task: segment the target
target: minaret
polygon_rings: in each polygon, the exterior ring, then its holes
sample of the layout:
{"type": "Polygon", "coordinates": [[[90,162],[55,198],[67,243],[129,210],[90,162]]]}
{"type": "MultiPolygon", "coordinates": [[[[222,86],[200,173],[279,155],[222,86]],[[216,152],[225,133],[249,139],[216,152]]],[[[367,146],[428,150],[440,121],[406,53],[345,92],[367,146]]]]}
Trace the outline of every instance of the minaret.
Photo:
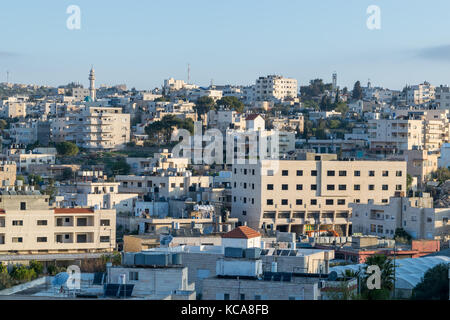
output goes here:
{"type": "Polygon", "coordinates": [[[90,71],[89,77],[90,85],[89,89],[90,91],[90,96],[92,99],[92,101],[95,101],[96,99],[95,81],[95,72],[93,66],[90,71]]]}

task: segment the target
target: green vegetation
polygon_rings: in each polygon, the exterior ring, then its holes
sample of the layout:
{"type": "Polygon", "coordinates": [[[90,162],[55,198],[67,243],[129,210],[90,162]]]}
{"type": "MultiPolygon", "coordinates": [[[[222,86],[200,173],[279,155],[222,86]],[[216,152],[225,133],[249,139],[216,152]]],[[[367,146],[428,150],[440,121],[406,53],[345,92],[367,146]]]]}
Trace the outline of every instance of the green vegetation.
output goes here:
{"type": "Polygon", "coordinates": [[[309,85],[307,86],[301,86],[300,88],[301,98],[304,100],[312,100],[313,97],[317,97],[323,94],[326,90],[331,91],[332,89],[332,83],[324,84],[322,79],[313,79],[315,80],[311,80],[309,85]]]}
{"type": "Polygon", "coordinates": [[[78,148],[74,143],[68,142],[62,142],[57,144],[56,143],[56,148],[59,155],[64,156],[75,156],[79,153],[79,149],[78,148]]]}
{"type": "Polygon", "coordinates": [[[448,180],[450,179],[450,169],[446,168],[438,168],[437,170],[431,173],[431,177],[441,183],[443,183],[448,180]]]}
{"type": "Polygon", "coordinates": [[[410,243],[412,239],[411,235],[406,232],[403,228],[398,228],[395,230],[394,239],[397,242],[407,244],[405,243],[410,243]]]}
{"type": "Polygon", "coordinates": [[[244,110],[244,103],[237,98],[238,97],[230,96],[226,96],[228,97],[224,97],[217,101],[217,105],[220,106],[224,107],[225,109],[234,110],[238,112],[243,112],[244,110]]]}
{"type": "Polygon", "coordinates": [[[155,141],[159,144],[163,143],[167,143],[171,141],[172,134],[175,128],[180,129],[184,129],[188,130],[192,135],[194,131],[194,122],[190,119],[181,119],[173,115],[164,116],[160,121],[154,122],[148,125],[145,129],[146,134],[148,135],[150,139],[155,141]]]}
{"type": "Polygon", "coordinates": [[[213,98],[205,96],[198,98],[198,100],[196,102],[195,111],[197,112],[198,116],[205,114],[211,110],[214,110],[216,104],[213,98]]]}
{"type": "Polygon", "coordinates": [[[394,265],[391,259],[384,255],[374,255],[367,258],[365,262],[366,266],[364,269],[364,276],[361,283],[361,298],[365,300],[386,300],[390,298],[392,291],[394,287],[394,265]],[[368,280],[371,275],[367,273],[367,267],[374,265],[379,266],[381,273],[381,289],[368,289],[367,284],[368,280]]]}
{"type": "Polygon", "coordinates": [[[440,264],[426,271],[421,282],[417,284],[413,290],[412,299],[415,300],[449,300],[449,282],[448,278],[449,266],[445,264],[440,264]]]}
{"type": "Polygon", "coordinates": [[[363,95],[360,81],[357,81],[354,85],[352,97],[353,99],[358,100],[362,99],[363,95]]]}

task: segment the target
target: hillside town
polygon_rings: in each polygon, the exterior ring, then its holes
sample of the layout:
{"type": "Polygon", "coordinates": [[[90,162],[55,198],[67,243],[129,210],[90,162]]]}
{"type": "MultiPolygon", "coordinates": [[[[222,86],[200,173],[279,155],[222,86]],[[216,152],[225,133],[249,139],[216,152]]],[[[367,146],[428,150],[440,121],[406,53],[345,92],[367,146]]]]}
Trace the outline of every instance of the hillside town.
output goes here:
{"type": "Polygon", "coordinates": [[[0,83],[0,124],[2,148],[0,170],[0,257],[2,271],[0,299],[36,298],[63,299],[71,298],[177,300],[323,300],[424,298],[428,294],[422,279],[427,272],[439,272],[450,264],[450,90],[448,86],[424,82],[395,90],[356,81],[353,88],[340,87],[337,73],[330,74],[330,79],[315,79],[306,84],[282,75],[255,76],[254,83],[247,85],[210,85],[205,87],[172,78],[165,79],[160,87],[146,91],[128,89],[126,84],[96,87],[96,72],[93,67],[86,74],[89,88],[75,82],[57,87],[0,83]],[[369,265],[379,265],[390,276],[374,291],[367,283],[369,265]],[[78,285],[72,285],[66,280],[75,276],[78,285]]]}

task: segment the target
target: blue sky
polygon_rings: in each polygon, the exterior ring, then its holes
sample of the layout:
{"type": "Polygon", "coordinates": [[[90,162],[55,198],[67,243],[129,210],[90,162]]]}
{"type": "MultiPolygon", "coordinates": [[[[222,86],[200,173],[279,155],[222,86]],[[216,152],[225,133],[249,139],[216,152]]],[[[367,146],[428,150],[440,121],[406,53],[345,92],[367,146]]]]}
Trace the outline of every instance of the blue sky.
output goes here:
{"type": "Polygon", "coordinates": [[[297,78],[302,86],[315,77],[331,81],[331,73],[337,70],[339,86],[352,86],[356,79],[366,83],[368,78],[376,85],[400,89],[407,83],[417,83],[427,80],[436,85],[450,83],[450,41],[448,33],[450,26],[450,1],[442,0],[419,1],[415,0],[324,0],[320,1],[288,0],[165,0],[130,0],[126,1],[104,0],[46,0],[32,1],[17,0],[0,2],[0,82],[5,81],[9,69],[11,82],[59,85],[74,81],[87,85],[90,66],[94,65],[97,76],[97,85],[126,83],[130,88],[149,89],[161,85],[164,79],[172,76],[179,79],[187,79],[187,63],[191,64],[191,81],[201,85],[208,85],[213,78],[215,84],[251,84],[259,75],[276,74],[297,78]],[[374,4],[381,8],[381,30],[370,30],[366,27],[367,7],[374,4]],[[66,29],[67,7],[73,4],[81,8],[81,30],[66,29]]]}

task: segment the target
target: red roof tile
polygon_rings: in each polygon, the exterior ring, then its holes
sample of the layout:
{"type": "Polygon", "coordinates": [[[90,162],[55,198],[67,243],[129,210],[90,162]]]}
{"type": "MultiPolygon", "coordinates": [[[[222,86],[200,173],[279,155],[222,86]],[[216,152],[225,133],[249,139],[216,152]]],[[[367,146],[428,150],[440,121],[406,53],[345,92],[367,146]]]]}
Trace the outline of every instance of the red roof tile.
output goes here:
{"type": "Polygon", "coordinates": [[[261,115],[257,114],[252,114],[248,116],[247,116],[245,120],[254,120],[259,116],[261,115]]]}
{"type": "Polygon", "coordinates": [[[261,236],[261,234],[255,230],[246,226],[239,226],[241,227],[236,228],[229,232],[223,235],[222,238],[228,238],[245,239],[249,239],[259,237],[261,236]]]}
{"type": "Polygon", "coordinates": [[[54,211],[54,213],[94,213],[94,210],[89,208],[55,208],[54,211]]]}

